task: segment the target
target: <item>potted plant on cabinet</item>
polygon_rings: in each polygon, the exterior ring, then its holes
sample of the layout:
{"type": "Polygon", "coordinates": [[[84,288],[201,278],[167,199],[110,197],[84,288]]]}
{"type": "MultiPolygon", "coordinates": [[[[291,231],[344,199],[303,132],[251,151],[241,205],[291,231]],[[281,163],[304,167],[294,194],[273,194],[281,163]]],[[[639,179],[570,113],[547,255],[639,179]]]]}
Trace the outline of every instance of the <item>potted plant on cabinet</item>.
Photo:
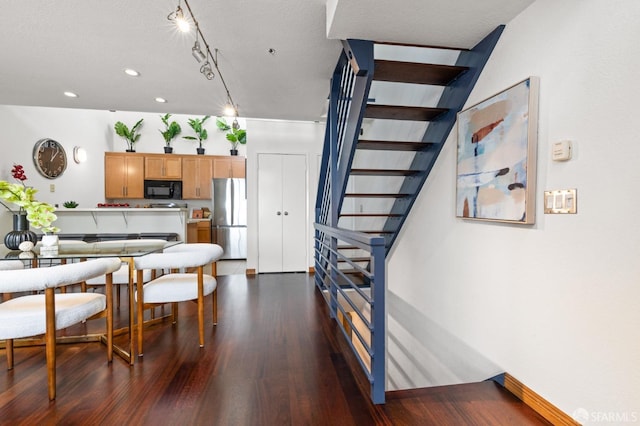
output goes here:
{"type": "Polygon", "coordinates": [[[165,153],[172,153],[173,149],[171,145],[172,140],[176,138],[181,132],[181,126],[175,121],[169,122],[171,115],[168,113],[160,117],[163,124],[164,124],[165,128],[164,130],[160,129],[159,130],[163,137],[165,141],[165,145],[164,150],[165,153]]]}
{"type": "Polygon", "coordinates": [[[140,136],[138,132],[142,124],[144,119],[140,119],[130,130],[125,124],[120,121],[116,122],[114,126],[115,131],[117,135],[123,138],[127,143],[128,147],[127,152],[135,152],[134,145],[139,140],[140,136]]]}
{"type": "Polygon", "coordinates": [[[188,123],[196,135],[197,136],[183,136],[184,139],[192,140],[196,140],[199,142],[199,146],[197,149],[197,154],[202,155],[205,153],[205,149],[202,146],[202,142],[208,138],[207,130],[203,127],[205,122],[211,117],[207,115],[200,119],[199,118],[193,119],[189,119],[188,123]]]}
{"type": "Polygon", "coordinates": [[[217,128],[223,131],[227,131],[226,138],[232,145],[232,149],[230,151],[230,155],[238,155],[238,149],[237,151],[238,144],[246,144],[246,130],[240,128],[238,121],[235,118],[232,124],[233,125],[229,125],[224,118],[217,118],[216,122],[217,128]]]}

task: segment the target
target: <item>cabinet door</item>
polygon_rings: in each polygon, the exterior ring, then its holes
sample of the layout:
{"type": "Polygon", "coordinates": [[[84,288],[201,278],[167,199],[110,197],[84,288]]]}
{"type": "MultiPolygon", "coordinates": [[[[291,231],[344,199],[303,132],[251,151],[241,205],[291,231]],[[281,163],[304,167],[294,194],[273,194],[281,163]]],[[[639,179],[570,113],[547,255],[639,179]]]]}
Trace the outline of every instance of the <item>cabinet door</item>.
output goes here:
{"type": "Polygon", "coordinates": [[[246,159],[243,157],[232,157],[230,162],[231,172],[231,177],[236,178],[246,178],[246,159]]]}
{"type": "Polygon", "coordinates": [[[108,153],[105,153],[105,198],[109,199],[116,198],[121,198],[125,196],[126,176],[126,167],[124,155],[112,155],[108,153]]]}
{"type": "Polygon", "coordinates": [[[144,194],[144,160],[142,156],[134,154],[105,153],[105,199],[124,198],[143,198],[144,194]]]}
{"type": "Polygon", "coordinates": [[[231,170],[231,161],[229,157],[214,157],[213,162],[213,178],[227,178],[232,177],[231,170]]]}
{"type": "Polygon", "coordinates": [[[144,163],[144,177],[147,179],[163,179],[163,174],[164,163],[161,157],[153,157],[145,156],[144,163]]]}
{"type": "Polygon", "coordinates": [[[185,157],[182,161],[183,170],[182,173],[183,188],[182,189],[184,199],[196,199],[197,197],[198,178],[197,167],[197,162],[195,158],[189,158],[185,157]]]}
{"type": "Polygon", "coordinates": [[[212,162],[211,158],[203,158],[183,157],[182,163],[183,199],[211,199],[212,162]]]}
{"type": "Polygon", "coordinates": [[[171,179],[181,179],[182,175],[182,163],[181,158],[173,155],[169,155],[164,158],[164,178],[171,179]]]}
{"type": "Polygon", "coordinates": [[[306,159],[304,155],[292,155],[260,154],[258,160],[258,184],[259,188],[258,205],[259,226],[258,233],[258,267],[260,273],[271,272],[288,272],[305,271],[307,267],[307,232],[306,159]]]}
{"type": "Polygon", "coordinates": [[[126,191],[125,198],[144,198],[144,158],[141,156],[126,156],[126,191]]]}
{"type": "Polygon", "coordinates": [[[182,162],[180,156],[166,155],[147,155],[144,159],[144,177],[147,179],[180,179],[182,176],[182,162]]]}

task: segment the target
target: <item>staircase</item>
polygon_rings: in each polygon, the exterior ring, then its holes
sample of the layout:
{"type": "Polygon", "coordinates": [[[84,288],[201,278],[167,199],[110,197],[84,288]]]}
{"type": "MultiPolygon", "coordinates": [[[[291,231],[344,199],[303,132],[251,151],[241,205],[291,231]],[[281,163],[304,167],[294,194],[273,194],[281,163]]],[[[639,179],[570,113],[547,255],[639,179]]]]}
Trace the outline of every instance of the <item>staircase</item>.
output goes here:
{"type": "MultiPolygon", "coordinates": [[[[399,45],[359,40],[343,40],[343,51],[333,74],[324,147],[316,206],[316,283],[328,300],[332,317],[343,317],[354,310],[365,325],[365,330],[355,334],[364,348],[361,365],[371,376],[373,396],[373,381],[384,379],[373,360],[376,353],[384,355],[384,346],[376,348],[375,329],[384,330],[384,267],[380,268],[393,245],[412,207],[456,121],[457,114],[463,107],[504,28],[499,26],[472,49],[465,50],[427,46],[399,45]],[[370,313],[362,313],[363,304],[369,305],[370,313]],[[427,61],[423,58],[440,58],[440,62],[427,61]],[[381,245],[383,254],[373,255],[381,245]]],[[[349,340],[353,337],[353,324],[348,319],[345,335],[349,340]]],[[[378,360],[378,368],[384,369],[384,360],[378,360]]],[[[379,389],[374,401],[381,402],[379,389]]]]}

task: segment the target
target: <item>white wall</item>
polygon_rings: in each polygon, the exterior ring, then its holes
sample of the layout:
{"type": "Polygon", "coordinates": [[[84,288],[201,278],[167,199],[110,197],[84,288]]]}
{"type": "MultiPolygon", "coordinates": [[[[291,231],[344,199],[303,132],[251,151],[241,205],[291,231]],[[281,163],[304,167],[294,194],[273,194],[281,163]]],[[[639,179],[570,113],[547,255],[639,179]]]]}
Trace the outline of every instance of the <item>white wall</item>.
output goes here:
{"type": "Polygon", "coordinates": [[[640,340],[637,335],[640,328],[640,234],[636,214],[640,207],[636,193],[640,175],[640,146],[636,126],[640,91],[638,43],[640,36],[640,2],[633,0],[604,1],[600,0],[539,0],[509,23],[467,104],[478,102],[531,75],[540,76],[540,104],[536,225],[523,226],[467,221],[455,218],[455,130],[451,135],[392,252],[388,264],[388,389],[417,387],[482,380],[506,370],[569,415],[582,408],[584,424],[594,421],[605,412],[640,420],[640,340]],[[542,202],[543,190],[578,188],[578,215],[543,215],[542,202]],[[550,161],[550,143],[571,138],[575,148],[573,159],[565,164],[550,161]]]}
{"type": "Polygon", "coordinates": [[[255,269],[258,273],[258,177],[257,173],[258,155],[262,153],[297,154],[304,154],[307,158],[307,212],[309,227],[307,259],[308,266],[313,266],[313,224],[315,213],[315,197],[318,180],[318,165],[317,156],[321,155],[325,129],[325,123],[247,119],[247,126],[251,132],[247,144],[247,179],[248,201],[248,232],[247,269],[255,269]]]}
{"type": "MultiPolygon", "coordinates": [[[[0,159],[0,179],[13,181],[10,171],[14,163],[23,165],[28,179],[25,183],[38,189],[37,199],[61,206],[64,201],[75,200],[84,208],[91,208],[104,201],[104,151],[126,151],[126,142],[113,133],[113,124],[118,120],[131,127],[142,117],[141,137],[135,148],[137,152],[150,153],[163,153],[164,141],[158,131],[162,126],[160,114],[137,112],[117,112],[71,109],[12,106],[0,105],[0,126],[4,131],[0,138],[0,146],[4,152],[0,159]],[[69,158],[67,171],[60,177],[51,181],[39,175],[33,163],[32,152],[34,144],[41,138],[55,139],[63,145],[69,158]],[[88,151],[87,163],[77,164],[72,161],[73,147],[79,145],[88,151]],[[55,192],[49,192],[49,184],[55,184],[55,192]]],[[[247,267],[257,269],[257,175],[255,171],[258,153],[304,153],[307,157],[308,210],[309,226],[309,247],[311,247],[317,177],[317,155],[321,154],[324,135],[324,123],[244,119],[240,118],[240,125],[248,131],[247,145],[239,145],[239,156],[247,156],[248,212],[248,254],[247,267]]],[[[230,144],[225,137],[225,132],[218,131],[213,117],[206,122],[209,138],[203,144],[208,155],[229,155],[230,144]]],[[[192,134],[187,122],[188,118],[201,117],[176,114],[171,117],[182,126],[182,134],[172,144],[176,154],[196,154],[197,142],[182,139],[182,136],[192,134]]],[[[11,229],[11,215],[3,211],[0,215],[0,237],[11,229]]],[[[205,202],[185,200],[190,205],[201,206],[205,202]]],[[[313,265],[312,252],[310,248],[307,257],[309,266],[313,265]]],[[[131,203],[146,201],[134,199],[131,203]]]]}

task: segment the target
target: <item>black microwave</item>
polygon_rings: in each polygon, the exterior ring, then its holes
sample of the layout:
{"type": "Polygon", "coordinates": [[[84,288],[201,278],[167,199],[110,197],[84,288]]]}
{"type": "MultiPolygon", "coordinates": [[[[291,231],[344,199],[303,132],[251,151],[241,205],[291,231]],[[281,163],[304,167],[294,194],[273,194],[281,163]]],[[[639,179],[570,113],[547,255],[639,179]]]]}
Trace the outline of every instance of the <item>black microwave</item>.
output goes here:
{"type": "Polygon", "coordinates": [[[182,181],[146,180],[144,182],[144,199],[182,199],[182,181]]]}

